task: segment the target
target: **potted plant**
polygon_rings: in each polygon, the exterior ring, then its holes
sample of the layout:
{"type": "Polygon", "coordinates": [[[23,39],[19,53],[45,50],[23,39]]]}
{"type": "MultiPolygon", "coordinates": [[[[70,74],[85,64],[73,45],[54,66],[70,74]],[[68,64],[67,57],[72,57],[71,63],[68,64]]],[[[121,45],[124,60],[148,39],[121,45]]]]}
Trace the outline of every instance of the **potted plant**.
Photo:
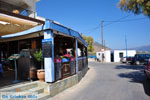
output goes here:
{"type": "Polygon", "coordinates": [[[45,81],[45,71],[43,67],[43,63],[42,50],[38,51],[37,50],[34,54],[34,56],[38,62],[41,62],[41,69],[37,70],[37,76],[40,81],[43,82],[45,81]]]}
{"type": "Polygon", "coordinates": [[[36,74],[36,68],[33,66],[31,66],[30,69],[30,79],[31,81],[35,80],[37,75],[36,74]]]}

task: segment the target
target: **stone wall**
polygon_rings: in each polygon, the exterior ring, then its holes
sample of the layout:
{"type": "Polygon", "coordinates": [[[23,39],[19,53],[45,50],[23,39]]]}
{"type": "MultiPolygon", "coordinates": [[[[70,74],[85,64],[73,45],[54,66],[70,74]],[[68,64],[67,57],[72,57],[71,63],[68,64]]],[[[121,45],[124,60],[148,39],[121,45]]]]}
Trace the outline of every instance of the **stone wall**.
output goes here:
{"type": "MultiPolygon", "coordinates": [[[[80,81],[84,76],[88,70],[88,67],[85,67],[81,70],[83,71],[80,71],[76,74],[67,78],[66,78],[62,80],[56,81],[58,82],[47,84],[49,83],[43,83],[43,84],[45,87],[44,92],[49,94],[51,97],[54,96],[59,93],[65,90],[66,89],[71,87],[75,85],[80,82],[80,81]]],[[[42,85],[40,82],[39,85],[42,85]]]]}

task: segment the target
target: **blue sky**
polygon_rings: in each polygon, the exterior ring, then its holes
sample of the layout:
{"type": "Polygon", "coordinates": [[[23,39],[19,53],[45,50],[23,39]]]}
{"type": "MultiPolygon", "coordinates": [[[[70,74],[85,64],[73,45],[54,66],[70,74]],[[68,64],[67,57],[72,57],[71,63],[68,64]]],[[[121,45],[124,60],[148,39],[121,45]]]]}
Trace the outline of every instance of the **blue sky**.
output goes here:
{"type": "Polygon", "coordinates": [[[117,2],[118,4],[119,0],[41,0],[41,1],[37,3],[37,10],[38,16],[40,16],[53,20],[57,21],[64,25],[69,27],[77,31],[82,33],[87,36],[91,36],[95,39],[94,40],[100,43],[101,43],[101,31],[100,24],[101,20],[104,20],[104,26],[105,25],[111,23],[109,22],[105,22],[106,21],[114,21],[119,19],[125,16],[129,16],[126,18],[122,20],[126,20],[143,18],[147,18],[148,19],[139,20],[124,22],[117,22],[112,24],[105,27],[104,28],[104,39],[106,42],[106,46],[107,46],[113,49],[121,49],[125,48],[125,34],[126,34],[128,42],[128,48],[136,47],[146,45],[150,45],[149,39],[150,37],[150,19],[142,15],[135,15],[131,13],[127,13],[123,11],[121,11],[117,6],[117,2]]]}

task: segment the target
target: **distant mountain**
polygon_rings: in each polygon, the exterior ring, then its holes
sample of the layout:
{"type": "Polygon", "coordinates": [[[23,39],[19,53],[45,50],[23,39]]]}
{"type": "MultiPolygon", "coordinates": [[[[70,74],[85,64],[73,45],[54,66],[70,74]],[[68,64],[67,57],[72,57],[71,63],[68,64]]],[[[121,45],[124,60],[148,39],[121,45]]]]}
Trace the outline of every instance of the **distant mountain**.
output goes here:
{"type": "MultiPolygon", "coordinates": [[[[101,49],[102,45],[99,43],[95,41],[93,43],[94,50],[95,52],[99,52],[101,49]]],[[[110,48],[109,47],[105,47],[105,50],[110,50],[110,48]]]]}
{"type": "Polygon", "coordinates": [[[143,52],[148,51],[150,51],[150,45],[144,45],[146,46],[142,46],[131,48],[130,49],[138,51],[145,51],[143,52]]]}

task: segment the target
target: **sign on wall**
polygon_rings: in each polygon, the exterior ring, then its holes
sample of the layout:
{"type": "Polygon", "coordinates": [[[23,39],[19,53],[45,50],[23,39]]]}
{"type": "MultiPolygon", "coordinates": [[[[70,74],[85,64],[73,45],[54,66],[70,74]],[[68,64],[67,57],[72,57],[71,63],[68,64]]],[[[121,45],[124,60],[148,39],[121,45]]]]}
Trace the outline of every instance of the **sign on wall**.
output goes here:
{"type": "Polygon", "coordinates": [[[42,41],[42,45],[43,57],[46,58],[52,57],[52,39],[43,39],[42,41]]]}

